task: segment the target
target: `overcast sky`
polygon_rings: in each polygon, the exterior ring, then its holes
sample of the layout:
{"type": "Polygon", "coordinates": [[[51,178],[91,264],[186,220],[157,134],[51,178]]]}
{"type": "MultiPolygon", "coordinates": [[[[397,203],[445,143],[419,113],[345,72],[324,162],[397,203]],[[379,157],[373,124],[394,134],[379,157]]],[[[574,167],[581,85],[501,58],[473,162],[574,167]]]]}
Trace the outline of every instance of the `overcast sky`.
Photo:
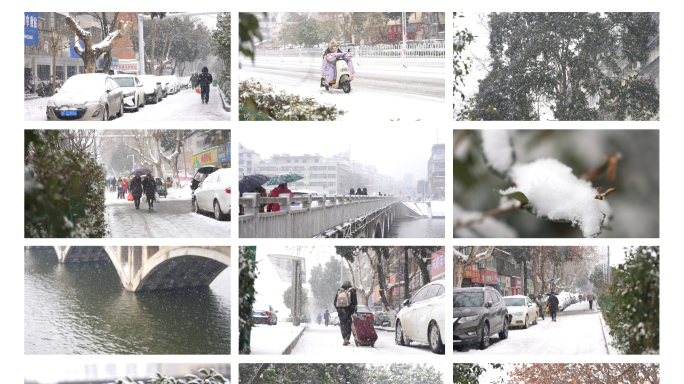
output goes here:
{"type": "MultiPolygon", "coordinates": [[[[296,130],[289,129],[271,130],[266,135],[262,129],[245,129],[240,135],[240,143],[249,149],[254,150],[265,160],[275,154],[287,153],[291,155],[318,154],[328,157],[349,150],[351,151],[351,159],[366,164],[376,165],[379,173],[392,175],[396,180],[402,180],[405,174],[413,174],[416,181],[427,178],[427,163],[430,157],[432,145],[438,141],[438,130],[434,128],[394,128],[390,129],[356,128],[350,122],[332,129],[310,128],[297,126],[296,130]]],[[[452,134],[450,130],[439,129],[439,143],[445,143],[448,134],[452,134]]]]}

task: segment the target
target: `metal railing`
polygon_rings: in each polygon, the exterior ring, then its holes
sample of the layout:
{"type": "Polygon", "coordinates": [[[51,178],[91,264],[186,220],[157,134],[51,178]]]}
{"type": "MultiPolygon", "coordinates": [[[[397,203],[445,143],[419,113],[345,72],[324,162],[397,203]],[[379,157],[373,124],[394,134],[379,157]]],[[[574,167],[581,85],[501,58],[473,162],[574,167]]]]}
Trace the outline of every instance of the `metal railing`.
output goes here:
{"type": "Polygon", "coordinates": [[[262,197],[256,193],[245,193],[239,199],[239,204],[244,207],[244,215],[239,216],[239,238],[310,238],[342,225],[355,219],[367,216],[377,211],[387,208],[401,199],[385,196],[364,196],[332,195],[296,197],[286,194],[282,194],[278,197],[262,197]],[[260,213],[259,208],[262,204],[279,203],[280,211],[276,212],[260,213]],[[301,203],[301,207],[291,207],[292,202],[301,203]]]}
{"type": "MultiPolygon", "coordinates": [[[[402,51],[401,44],[389,45],[356,46],[342,49],[341,53],[351,48],[354,64],[367,65],[395,65],[445,67],[445,46],[443,42],[434,42],[432,43],[425,43],[407,44],[404,53],[404,59],[402,59],[402,51]]],[[[257,60],[283,62],[318,63],[322,62],[324,49],[320,48],[281,48],[279,49],[257,49],[255,57],[257,60]]]]}

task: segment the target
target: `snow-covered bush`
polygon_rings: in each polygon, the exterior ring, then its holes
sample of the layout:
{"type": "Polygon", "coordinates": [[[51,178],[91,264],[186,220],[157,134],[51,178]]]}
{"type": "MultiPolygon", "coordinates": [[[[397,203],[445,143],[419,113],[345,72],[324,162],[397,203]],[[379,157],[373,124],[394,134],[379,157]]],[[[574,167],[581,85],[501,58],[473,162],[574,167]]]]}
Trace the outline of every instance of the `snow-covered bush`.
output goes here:
{"type": "Polygon", "coordinates": [[[109,232],[104,218],[105,204],[105,175],[102,165],[97,163],[89,150],[80,150],[65,138],[70,132],[57,130],[26,130],[25,135],[25,199],[24,237],[74,238],[98,238],[105,237],[109,232]]]}
{"type": "Polygon", "coordinates": [[[345,112],[339,109],[334,105],[320,104],[313,98],[306,98],[293,94],[288,95],[284,91],[276,92],[272,86],[253,81],[245,81],[240,83],[239,90],[239,121],[252,121],[256,120],[273,121],[335,121],[340,116],[345,112]]]}
{"type": "Polygon", "coordinates": [[[242,246],[240,249],[239,268],[240,266],[239,285],[239,329],[240,333],[239,340],[239,354],[250,354],[250,334],[251,330],[255,324],[252,314],[252,309],[256,292],[254,286],[255,280],[258,274],[257,269],[257,263],[254,259],[255,257],[256,247],[248,247],[242,246]]]}
{"type": "MultiPolygon", "coordinates": [[[[203,368],[198,371],[198,373],[203,375],[206,377],[202,378],[192,374],[187,375],[183,378],[176,378],[158,373],[146,380],[144,384],[224,384],[229,381],[224,376],[212,369],[207,370],[203,368]]],[[[137,382],[128,377],[115,380],[114,384],[143,384],[142,381],[137,382]]]]}
{"type": "Polygon", "coordinates": [[[625,262],[614,269],[610,284],[599,298],[599,304],[614,341],[614,347],[624,353],[631,354],[648,354],[659,353],[659,246],[640,247],[626,249],[626,255],[625,262]]]}

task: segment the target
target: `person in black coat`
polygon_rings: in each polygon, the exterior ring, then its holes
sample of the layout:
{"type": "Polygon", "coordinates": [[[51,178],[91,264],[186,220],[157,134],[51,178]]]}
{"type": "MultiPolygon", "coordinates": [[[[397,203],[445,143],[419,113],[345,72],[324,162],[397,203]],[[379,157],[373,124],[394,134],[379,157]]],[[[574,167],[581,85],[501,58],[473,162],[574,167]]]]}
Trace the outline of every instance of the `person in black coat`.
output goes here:
{"type": "Polygon", "coordinates": [[[363,190],[363,195],[367,196],[368,194],[367,190],[365,187],[363,190]]]}
{"type": "Polygon", "coordinates": [[[134,179],[131,182],[129,186],[130,191],[133,196],[136,209],[137,210],[139,209],[141,197],[142,197],[143,189],[143,185],[141,179],[139,175],[136,175],[134,179]]]}
{"type": "Polygon", "coordinates": [[[356,195],[355,194],[354,190],[355,189],[351,188],[350,189],[349,195],[352,196],[356,195]]]}
{"type": "Polygon", "coordinates": [[[363,195],[361,188],[358,188],[356,192],[356,195],[363,195]]]}
{"type": "Polygon", "coordinates": [[[147,198],[148,208],[150,211],[153,207],[154,199],[155,201],[156,184],[150,173],[148,174],[145,179],[142,183],[143,189],[147,198]]]}
{"type": "Polygon", "coordinates": [[[340,288],[348,292],[350,297],[350,306],[338,307],[337,305],[339,290],[335,295],[333,304],[337,311],[340,323],[340,328],[343,339],[343,345],[348,345],[351,334],[352,314],[356,313],[357,307],[357,303],[356,290],[351,285],[351,281],[345,281],[340,288]]]}
{"type": "Polygon", "coordinates": [[[547,301],[549,309],[549,313],[551,314],[552,320],[554,322],[556,322],[556,313],[558,310],[559,299],[552,293],[548,298],[547,301]]]}
{"type": "Polygon", "coordinates": [[[201,98],[203,103],[208,103],[209,99],[209,87],[213,80],[212,74],[208,73],[208,68],[203,66],[202,71],[198,78],[201,94],[201,98]]]}

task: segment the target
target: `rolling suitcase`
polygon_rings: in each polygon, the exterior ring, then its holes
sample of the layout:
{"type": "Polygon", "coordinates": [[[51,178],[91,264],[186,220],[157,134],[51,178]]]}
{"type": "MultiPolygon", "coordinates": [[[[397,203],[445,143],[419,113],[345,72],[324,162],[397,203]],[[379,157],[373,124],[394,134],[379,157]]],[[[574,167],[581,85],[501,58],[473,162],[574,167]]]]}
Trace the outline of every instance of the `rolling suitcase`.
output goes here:
{"type": "Polygon", "coordinates": [[[374,327],[370,319],[362,315],[353,314],[352,317],[352,325],[351,327],[355,342],[357,347],[361,345],[362,346],[369,346],[373,347],[378,337],[374,327]]]}

